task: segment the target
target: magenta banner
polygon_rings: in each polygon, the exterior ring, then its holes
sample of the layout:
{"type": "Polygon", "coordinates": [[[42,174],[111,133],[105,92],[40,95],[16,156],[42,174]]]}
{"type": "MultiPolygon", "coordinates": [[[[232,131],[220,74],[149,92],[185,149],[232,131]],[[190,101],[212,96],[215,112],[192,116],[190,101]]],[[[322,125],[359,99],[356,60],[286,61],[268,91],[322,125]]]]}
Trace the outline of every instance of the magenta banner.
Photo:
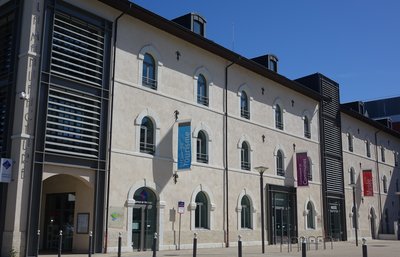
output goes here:
{"type": "Polygon", "coordinates": [[[308,175],[309,169],[307,153],[305,152],[301,153],[296,153],[297,173],[297,185],[300,186],[308,186],[308,175]]]}

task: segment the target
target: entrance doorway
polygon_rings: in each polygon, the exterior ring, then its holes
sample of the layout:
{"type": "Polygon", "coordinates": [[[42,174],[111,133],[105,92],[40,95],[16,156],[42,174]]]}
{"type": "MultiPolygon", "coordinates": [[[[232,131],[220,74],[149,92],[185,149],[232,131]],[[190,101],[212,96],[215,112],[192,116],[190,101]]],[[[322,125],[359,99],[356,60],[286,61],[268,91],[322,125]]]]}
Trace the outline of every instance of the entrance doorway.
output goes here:
{"type": "Polygon", "coordinates": [[[329,226],[329,236],[330,236],[334,239],[342,240],[342,230],[341,213],[341,209],[340,202],[334,201],[332,201],[328,203],[328,208],[329,214],[328,218],[329,226]]]}
{"type": "Polygon", "coordinates": [[[54,194],[47,194],[46,197],[45,218],[44,245],[43,249],[50,250],[57,250],[59,242],[59,235],[61,229],[63,234],[62,241],[63,251],[72,251],[73,243],[74,218],[75,204],[75,193],[58,193],[54,194]]]}
{"type": "Polygon", "coordinates": [[[294,188],[289,188],[276,186],[272,185],[268,185],[268,199],[269,203],[268,206],[270,211],[268,224],[269,228],[269,240],[270,244],[275,244],[286,243],[291,240],[291,238],[297,237],[296,200],[296,194],[294,188]]]}
{"type": "Polygon", "coordinates": [[[133,249],[140,251],[145,251],[151,249],[153,241],[154,234],[157,230],[157,200],[156,195],[149,189],[144,187],[137,190],[134,195],[135,205],[133,206],[132,221],[132,243],[133,249]]]}
{"type": "Polygon", "coordinates": [[[274,233],[275,245],[276,243],[280,244],[279,243],[287,242],[289,234],[288,235],[289,229],[288,231],[289,224],[288,213],[288,209],[287,209],[279,207],[275,208],[274,219],[275,226],[274,227],[274,233]]]}

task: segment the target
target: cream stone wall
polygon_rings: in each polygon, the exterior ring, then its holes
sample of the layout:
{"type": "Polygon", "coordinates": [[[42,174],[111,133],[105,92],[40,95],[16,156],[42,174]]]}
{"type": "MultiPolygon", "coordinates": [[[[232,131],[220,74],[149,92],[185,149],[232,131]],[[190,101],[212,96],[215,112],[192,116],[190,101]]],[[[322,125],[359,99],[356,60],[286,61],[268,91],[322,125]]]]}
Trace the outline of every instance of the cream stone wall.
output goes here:
{"type": "MultiPolygon", "coordinates": [[[[223,123],[223,97],[225,68],[229,63],[218,57],[125,15],[119,22],[116,62],[116,81],[114,90],[113,133],[111,164],[111,180],[110,206],[125,208],[124,226],[118,229],[109,228],[109,251],[116,251],[116,241],[119,231],[123,234],[124,250],[130,250],[130,208],[133,199],[127,199],[128,191],[145,186],[149,183],[154,183],[154,190],[163,208],[159,212],[158,226],[160,249],[174,249],[177,243],[178,225],[177,202],[182,199],[187,207],[182,217],[181,248],[190,247],[194,231],[198,233],[199,247],[221,247],[224,243],[224,232],[226,225],[224,194],[223,123]],[[177,150],[177,123],[182,120],[191,120],[193,134],[201,128],[205,129],[210,139],[209,144],[210,160],[208,164],[195,163],[195,138],[192,139],[192,167],[190,171],[178,171],[178,181],[175,185],[171,176],[176,172],[177,150]],[[193,230],[195,193],[200,188],[207,193],[211,202],[210,221],[210,230],[193,230]],[[155,124],[157,148],[155,156],[139,153],[139,138],[141,117],[149,115],[155,124]],[[142,56],[147,51],[156,59],[158,76],[158,90],[149,89],[141,85],[142,56]],[[210,107],[200,106],[196,101],[196,76],[201,72],[206,77],[209,87],[210,107]],[[179,110],[179,120],[175,122],[174,111],[179,110]],[[178,62],[176,58],[176,50],[182,53],[178,62]]],[[[232,243],[236,242],[239,233],[247,244],[260,244],[260,216],[259,175],[252,167],[263,165],[270,168],[265,175],[265,184],[296,186],[293,158],[295,151],[307,151],[313,163],[313,180],[308,188],[299,188],[297,192],[298,219],[299,235],[322,235],[320,173],[318,119],[318,102],[235,65],[229,69],[228,108],[229,115],[228,128],[229,194],[229,236],[232,243]],[[253,228],[245,230],[238,228],[238,198],[244,192],[250,197],[253,207],[253,228]],[[243,171],[240,167],[240,150],[237,143],[242,139],[248,140],[251,147],[252,171],[243,171]],[[318,213],[316,219],[317,227],[314,231],[305,230],[304,213],[306,202],[311,199],[318,213]],[[238,89],[247,87],[250,103],[251,119],[247,120],[239,116],[239,102],[238,89]],[[278,148],[285,152],[285,168],[288,174],[286,179],[276,176],[275,155],[278,148]],[[285,109],[284,117],[285,125],[284,131],[275,129],[273,106],[278,101],[285,109]],[[311,139],[304,138],[303,123],[302,117],[306,114],[311,121],[311,139]],[[260,90],[265,87],[264,96],[260,90]],[[262,143],[262,134],[266,140],[262,143]]]]}
{"type": "MultiPolygon", "coordinates": [[[[225,74],[229,61],[125,14],[118,20],[118,35],[116,45],[115,72],[110,110],[112,117],[111,132],[108,206],[103,206],[109,215],[104,221],[106,226],[104,247],[111,252],[117,250],[118,234],[122,236],[123,251],[132,251],[132,210],[135,203],[133,196],[136,190],[145,186],[154,192],[157,198],[157,227],[159,250],[177,248],[179,216],[177,212],[177,201],[185,201],[185,212],[181,217],[181,249],[191,247],[193,234],[198,233],[199,247],[224,247],[229,235],[229,244],[235,245],[239,234],[246,245],[260,244],[261,212],[259,185],[259,175],[253,168],[257,166],[265,166],[269,168],[264,174],[264,188],[269,184],[296,188],[298,236],[324,236],[321,178],[319,111],[319,102],[235,64],[228,69],[228,91],[227,95],[228,117],[227,163],[224,162],[224,100],[225,74]],[[177,171],[177,129],[179,121],[191,121],[192,143],[192,165],[190,170],[177,171]],[[154,155],[141,153],[139,146],[141,119],[149,116],[155,125],[156,150],[154,155]],[[297,187],[295,155],[300,152],[306,152],[311,161],[313,178],[308,187],[297,187]],[[209,206],[209,229],[194,229],[195,197],[200,190],[206,193],[209,206]],[[142,85],[143,56],[146,52],[152,55],[156,62],[158,87],[155,91],[142,85]],[[199,130],[207,131],[209,164],[196,163],[196,138],[199,130]],[[252,205],[251,220],[251,229],[240,229],[240,200],[244,195],[248,196],[252,205]],[[209,93],[209,107],[197,103],[197,79],[200,73],[206,77],[209,93]],[[251,167],[249,171],[241,169],[239,144],[247,140],[251,149],[250,155],[251,167]],[[240,94],[243,89],[249,97],[250,119],[240,118],[240,94]],[[284,153],[285,178],[276,174],[276,154],[279,149],[284,153]],[[315,229],[308,229],[306,223],[307,205],[311,200],[315,211],[315,229]],[[275,128],[275,107],[278,103],[283,110],[283,130],[275,128]],[[303,119],[306,115],[310,121],[311,139],[304,137],[303,119]],[[228,195],[225,195],[226,180],[224,166],[228,165],[229,181],[228,195]],[[117,222],[112,221],[110,214],[115,211],[118,215],[117,222]],[[175,184],[173,177],[175,173],[179,176],[175,184]],[[175,118],[175,111],[179,112],[178,119],[175,118]]],[[[357,179],[356,195],[359,221],[359,237],[371,237],[370,220],[375,219],[376,237],[382,229],[385,218],[382,212],[388,207],[399,206],[395,194],[399,171],[394,165],[394,153],[400,152],[399,139],[380,131],[343,113],[342,118],[342,131],[346,204],[346,217],[348,238],[354,237],[351,221],[352,190],[349,186],[348,170],[354,168],[357,179]],[[363,197],[361,171],[365,169],[372,169],[374,182],[374,197],[363,197]],[[346,136],[350,132],[354,137],[354,152],[348,152],[346,136]],[[365,157],[365,139],[371,141],[371,157],[365,157]],[[382,186],[383,175],[388,179],[388,193],[383,193],[382,186]],[[386,163],[381,162],[380,146],[386,147],[386,163]],[[375,217],[370,216],[371,209],[375,210],[375,217]],[[378,139],[378,149],[375,144],[375,134],[378,139]]],[[[33,119],[26,125],[22,117],[32,113],[36,87],[32,87],[32,102],[16,106],[13,142],[13,159],[17,160],[15,180],[10,184],[8,202],[14,203],[13,199],[21,199],[7,211],[7,226],[3,242],[7,249],[16,247],[23,253],[25,240],[29,169],[24,169],[29,158],[32,144],[23,150],[23,141],[31,142],[33,119]],[[26,151],[29,155],[23,160],[22,156],[26,151]],[[14,208],[16,213],[9,213],[14,208]]],[[[76,192],[75,221],[77,212],[88,212],[93,220],[94,171],[46,164],[44,168],[42,202],[45,207],[45,194],[61,192],[76,192]]],[[[113,22],[122,13],[94,0],[83,1],[67,0],[71,4],[113,22]]],[[[27,37],[40,26],[31,24],[33,2],[43,6],[43,1],[33,1],[25,6],[22,50],[30,48],[27,37]]],[[[35,53],[21,51],[19,73],[38,74],[34,67],[27,68],[29,60],[37,58],[35,53]]],[[[87,235],[74,233],[74,251],[83,251],[87,245],[87,235]]],[[[19,76],[18,90],[28,89],[25,76],[19,76]]],[[[387,219],[391,228],[397,214],[391,211],[387,219]]],[[[44,224],[44,211],[41,211],[41,224],[44,224]]]]}
{"type": "Polygon", "coordinates": [[[348,115],[342,113],[342,134],[344,166],[344,176],[346,196],[346,210],[348,237],[355,239],[355,232],[353,226],[352,214],[353,198],[352,188],[349,186],[350,180],[350,169],[353,168],[355,172],[356,184],[356,202],[358,214],[358,238],[364,237],[368,238],[372,238],[371,222],[375,222],[375,238],[382,234],[394,233],[394,222],[398,219],[399,204],[399,200],[395,193],[398,191],[396,184],[400,177],[399,172],[399,167],[394,164],[394,153],[400,152],[400,141],[399,139],[348,115]],[[364,196],[362,170],[372,170],[374,196],[364,196]],[[348,151],[348,133],[352,134],[353,142],[353,152],[348,151]],[[367,157],[365,144],[367,140],[371,143],[370,147],[371,151],[371,157],[367,157]],[[389,208],[388,223],[389,231],[387,231],[384,212],[385,208],[389,208]],[[383,192],[383,178],[385,175],[387,179],[388,194],[383,192]],[[385,147],[385,162],[382,163],[380,147],[385,147]],[[371,208],[375,213],[375,218],[371,214],[371,208]],[[377,138],[377,145],[375,141],[375,133],[377,138]]]}

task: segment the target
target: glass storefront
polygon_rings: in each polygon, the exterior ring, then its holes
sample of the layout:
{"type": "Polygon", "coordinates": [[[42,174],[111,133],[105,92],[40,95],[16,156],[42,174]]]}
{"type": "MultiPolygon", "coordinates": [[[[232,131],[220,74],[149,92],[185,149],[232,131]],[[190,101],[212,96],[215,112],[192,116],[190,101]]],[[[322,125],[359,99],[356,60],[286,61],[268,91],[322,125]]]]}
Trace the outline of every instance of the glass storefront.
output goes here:
{"type": "Polygon", "coordinates": [[[272,185],[267,185],[267,203],[268,209],[267,213],[268,221],[268,240],[270,244],[274,244],[287,243],[288,241],[292,241],[292,238],[297,237],[297,215],[296,208],[296,188],[291,188],[272,185]]]}

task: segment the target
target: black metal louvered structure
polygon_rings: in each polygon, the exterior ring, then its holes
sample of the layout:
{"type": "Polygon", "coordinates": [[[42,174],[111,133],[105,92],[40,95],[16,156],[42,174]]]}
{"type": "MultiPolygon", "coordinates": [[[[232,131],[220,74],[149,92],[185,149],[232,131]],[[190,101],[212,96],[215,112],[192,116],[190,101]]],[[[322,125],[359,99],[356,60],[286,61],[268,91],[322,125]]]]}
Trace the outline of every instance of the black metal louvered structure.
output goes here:
{"type": "MultiPolygon", "coordinates": [[[[11,137],[13,120],[14,106],[14,102],[17,62],[17,48],[20,36],[19,29],[20,23],[18,18],[19,8],[19,1],[10,1],[0,7],[0,157],[4,157],[9,158],[11,153],[11,137]]],[[[5,215],[8,185],[5,183],[0,183],[0,250],[2,247],[3,235],[5,224],[5,215]]]]}
{"type": "MultiPolygon", "coordinates": [[[[44,164],[65,165],[94,170],[96,174],[95,188],[93,197],[95,214],[92,220],[95,252],[101,252],[103,245],[106,164],[109,97],[109,78],[110,49],[112,28],[111,23],[101,18],[58,0],[48,0],[46,4],[44,20],[43,43],[41,54],[41,65],[38,95],[38,113],[36,123],[35,134],[34,171],[32,202],[39,206],[41,194],[41,187],[43,168],[44,164]]],[[[35,234],[39,226],[39,211],[31,210],[30,229],[28,243],[28,255],[33,255],[36,247],[35,234]]]]}
{"type": "Polygon", "coordinates": [[[339,85],[322,74],[317,73],[295,80],[298,82],[314,90],[322,95],[322,99],[320,102],[320,113],[319,117],[320,123],[320,140],[321,162],[321,167],[324,213],[324,230],[326,235],[341,240],[347,240],[346,228],[344,180],[343,175],[343,158],[342,151],[341,128],[340,103],[339,94],[339,85]]]}

